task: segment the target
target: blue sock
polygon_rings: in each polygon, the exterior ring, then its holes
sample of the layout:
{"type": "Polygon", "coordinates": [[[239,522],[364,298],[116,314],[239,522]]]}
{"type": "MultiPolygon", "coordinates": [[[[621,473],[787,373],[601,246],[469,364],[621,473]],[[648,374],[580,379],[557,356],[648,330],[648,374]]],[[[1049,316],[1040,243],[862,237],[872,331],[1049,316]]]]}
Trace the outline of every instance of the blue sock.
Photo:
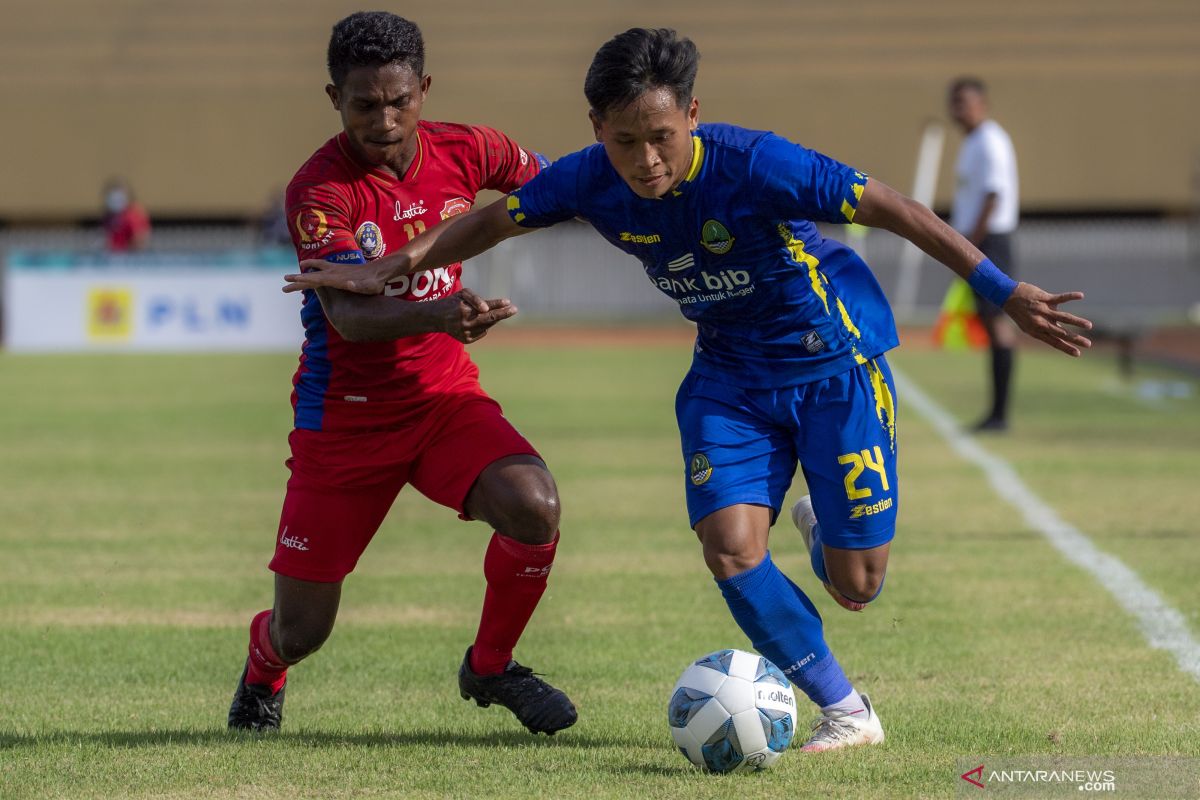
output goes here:
{"type": "Polygon", "coordinates": [[[798,688],[820,707],[827,707],[841,700],[852,691],[852,687],[824,640],[820,615],[806,595],[775,566],[768,551],[760,565],[717,583],[736,622],[759,652],[779,667],[798,688]]]}
{"type": "Polygon", "coordinates": [[[819,523],[812,527],[811,534],[813,545],[810,554],[810,559],[813,571],[820,580],[824,583],[829,583],[823,552],[823,547],[820,534],[820,527],[819,523]]]}

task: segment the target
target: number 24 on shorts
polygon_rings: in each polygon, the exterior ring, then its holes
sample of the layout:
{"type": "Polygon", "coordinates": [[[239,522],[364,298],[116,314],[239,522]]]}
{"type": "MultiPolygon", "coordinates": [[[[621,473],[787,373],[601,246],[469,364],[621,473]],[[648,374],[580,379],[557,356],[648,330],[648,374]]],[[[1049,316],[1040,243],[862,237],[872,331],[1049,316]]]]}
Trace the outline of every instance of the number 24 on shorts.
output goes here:
{"type": "Polygon", "coordinates": [[[880,446],[874,446],[873,451],[865,449],[859,452],[845,454],[838,457],[838,463],[843,466],[850,465],[850,469],[844,479],[844,483],[848,499],[852,501],[870,497],[873,491],[869,488],[858,488],[855,483],[865,470],[869,469],[879,475],[883,491],[889,491],[889,484],[882,452],[880,446]]]}

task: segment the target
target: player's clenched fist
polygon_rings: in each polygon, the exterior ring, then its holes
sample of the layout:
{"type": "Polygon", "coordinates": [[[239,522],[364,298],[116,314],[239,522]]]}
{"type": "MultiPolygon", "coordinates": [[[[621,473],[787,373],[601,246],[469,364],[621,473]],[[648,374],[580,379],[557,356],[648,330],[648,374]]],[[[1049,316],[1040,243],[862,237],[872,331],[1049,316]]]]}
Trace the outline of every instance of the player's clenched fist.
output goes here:
{"type": "Polygon", "coordinates": [[[469,344],[483,338],[491,327],[500,322],[517,314],[517,307],[507,299],[484,300],[471,290],[465,288],[448,299],[455,301],[443,319],[443,331],[462,342],[469,344]]]}

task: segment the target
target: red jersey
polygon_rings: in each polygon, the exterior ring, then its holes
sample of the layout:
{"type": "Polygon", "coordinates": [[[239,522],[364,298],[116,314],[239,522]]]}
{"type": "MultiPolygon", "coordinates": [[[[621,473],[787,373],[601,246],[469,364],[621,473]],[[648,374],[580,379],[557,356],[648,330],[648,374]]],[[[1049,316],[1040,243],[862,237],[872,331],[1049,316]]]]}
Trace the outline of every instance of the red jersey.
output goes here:
{"type": "Polygon", "coordinates": [[[108,250],[115,252],[123,252],[131,250],[151,229],[150,219],[145,210],[138,203],[130,202],[123,210],[106,218],[104,224],[107,236],[108,250]]]}
{"type": "MultiPolygon", "coordinates": [[[[402,178],[356,159],[344,132],[331,139],[303,165],[289,184],[285,198],[289,227],[299,258],[323,258],[345,262],[375,259],[399,247],[441,221],[470,209],[480,188],[509,192],[534,176],[546,161],[492,128],[424,121],[418,122],[416,156],[402,178]]],[[[314,291],[306,290],[301,314],[306,336],[294,382],[295,427],[314,430],[347,430],[402,426],[427,413],[439,396],[479,391],[477,370],[460,342],[445,333],[429,333],[380,342],[347,342],[330,324],[314,291]]],[[[461,289],[461,263],[404,276],[389,284],[384,294],[400,303],[441,299],[461,289]]]]}

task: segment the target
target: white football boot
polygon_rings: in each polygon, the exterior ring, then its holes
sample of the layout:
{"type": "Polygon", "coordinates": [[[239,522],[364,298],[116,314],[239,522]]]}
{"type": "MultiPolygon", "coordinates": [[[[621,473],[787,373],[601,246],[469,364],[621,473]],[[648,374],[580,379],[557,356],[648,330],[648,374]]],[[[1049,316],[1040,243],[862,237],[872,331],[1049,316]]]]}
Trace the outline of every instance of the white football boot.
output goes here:
{"type": "Polygon", "coordinates": [[[861,695],[866,713],[847,714],[838,712],[823,713],[812,724],[810,737],[800,749],[804,752],[820,752],[848,747],[883,743],[885,736],[881,723],[866,694],[861,695]]]}
{"type": "MultiPolygon", "coordinates": [[[[805,495],[791,507],[791,519],[801,535],[807,550],[811,553],[813,546],[812,530],[817,525],[817,520],[812,504],[810,495],[805,495]]],[[[868,604],[855,601],[845,597],[830,584],[824,583],[825,589],[838,604],[850,611],[861,612],[868,604]]]]}

